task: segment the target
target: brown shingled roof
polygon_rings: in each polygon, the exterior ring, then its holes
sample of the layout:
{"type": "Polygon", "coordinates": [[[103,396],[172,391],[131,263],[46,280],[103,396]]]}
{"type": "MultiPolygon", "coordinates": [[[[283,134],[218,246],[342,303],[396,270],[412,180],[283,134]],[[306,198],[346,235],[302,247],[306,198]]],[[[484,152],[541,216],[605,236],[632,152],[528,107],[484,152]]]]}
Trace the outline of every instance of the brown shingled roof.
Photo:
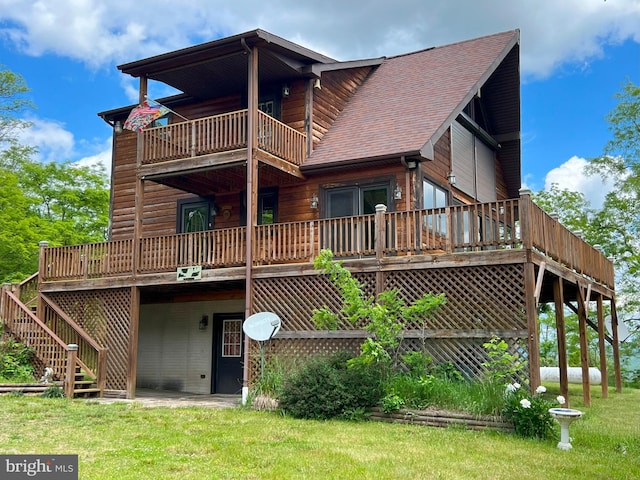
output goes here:
{"type": "Polygon", "coordinates": [[[338,165],[364,159],[402,155],[416,155],[421,153],[428,158],[430,145],[435,142],[519,41],[519,32],[515,30],[389,58],[384,61],[357,92],[329,130],[302,168],[312,169],[338,165]]]}

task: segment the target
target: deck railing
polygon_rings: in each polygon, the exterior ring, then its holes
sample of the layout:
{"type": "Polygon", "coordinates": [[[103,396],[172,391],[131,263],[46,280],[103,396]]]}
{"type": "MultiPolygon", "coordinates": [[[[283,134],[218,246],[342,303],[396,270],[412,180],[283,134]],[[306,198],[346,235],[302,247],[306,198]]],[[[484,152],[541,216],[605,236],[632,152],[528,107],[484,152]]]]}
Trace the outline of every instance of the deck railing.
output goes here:
{"type": "Polygon", "coordinates": [[[192,266],[201,266],[205,268],[214,268],[244,265],[245,261],[246,249],[245,245],[246,233],[246,228],[239,227],[190,233],[142,238],[140,244],[140,264],[138,269],[139,273],[165,272],[175,270],[179,267],[192,266]]]}
{"type": "Polygon", "coordinates": [[[305,135],[261,111],[258,111],[258,147],[263,150],[273,155],[286,160],[296,165],[301,165],[305,157],[306,139],[305,135]]]}
{"type": "MultiPolygon", "coordinates": [[[[255,265],[309,262],[323,248],[330,248],[337,258],[431,254],[502,249],[532,248],[577,272],[610,287],[614,285],[613,262],[536,206],[526,194],[518,199],[411,211],[387,212],[382,211],[369,215],[255,226],[253,260],[255,265]]],[[[43,281],[106,277],[175,271],[179,267],[199,265],[205,268],[218,268],[244,265],[246,252],[246,227],[239,227],[201,232],[141,238],[138,248],[138,263],[134,270],[131,240],[70,247],[43,248],[40,272],[43,281]]]]}
{"type": "MultiPolygon", "coordinates": [[[[244,109],[228,113],[155,127],[142,129],[143,145],[141,164],[146,165],[239,149],[247,146],[248,133],[248,110],[244,109]]],[[[301,165],[305,155],[305,135],[262,112],[258,111],[258,148],[296,165],[301,165]]]]}

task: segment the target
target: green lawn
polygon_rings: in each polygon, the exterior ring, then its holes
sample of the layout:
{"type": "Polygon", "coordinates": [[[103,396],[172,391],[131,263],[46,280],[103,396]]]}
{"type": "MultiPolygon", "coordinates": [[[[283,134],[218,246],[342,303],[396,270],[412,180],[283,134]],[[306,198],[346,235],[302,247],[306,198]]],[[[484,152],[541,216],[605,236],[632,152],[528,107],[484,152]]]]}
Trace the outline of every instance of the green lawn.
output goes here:
{"type": "Polygon", "coordinates": [[[293,420],[277,414],[238,409],[219,410],[202,408],[148,408],[135,404],[100,404],[92,401],[0,396],[0,453],[79,454],[80,479],[284,479],[288,478],[385,479],[640,479],[640,390],[626,389],[622,394],[601,400],[599,387],[594,387],[592,408],[582,408],[579,390],[572,391],[572,407],[583,409],[585,416],[571,426],[574,450],[562,451],[556,448],[557,439],[544,442],[522,439],[506,434],[368,422],[329,421],[325,422],[293,420]]]}

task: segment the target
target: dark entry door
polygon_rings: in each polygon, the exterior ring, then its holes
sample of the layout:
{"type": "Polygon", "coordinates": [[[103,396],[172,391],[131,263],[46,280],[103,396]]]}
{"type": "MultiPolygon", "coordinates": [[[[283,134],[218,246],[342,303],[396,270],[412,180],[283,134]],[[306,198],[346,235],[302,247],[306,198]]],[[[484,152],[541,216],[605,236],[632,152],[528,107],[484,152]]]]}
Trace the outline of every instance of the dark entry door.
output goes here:
{"type": "Polygon", "coordinates": [[[242,313],[236,314],[213,314],[214,329],[213,354],[214,362],[212,376],[212,393],[231,394],[241,394],[243,373],[243,350],[244,334],[242,328],[244,317],[242,313]]]}

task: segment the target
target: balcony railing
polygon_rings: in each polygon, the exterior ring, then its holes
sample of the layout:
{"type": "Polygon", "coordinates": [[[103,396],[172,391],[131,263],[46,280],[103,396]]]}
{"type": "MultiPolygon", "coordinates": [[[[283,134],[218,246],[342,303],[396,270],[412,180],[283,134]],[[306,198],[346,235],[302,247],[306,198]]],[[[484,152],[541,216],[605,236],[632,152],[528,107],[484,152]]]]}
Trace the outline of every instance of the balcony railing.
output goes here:
{"type": "MultiPolygon", "coordinates": [[[[248,109],[162,126],[142,130],[143,144],[141,163],[146,165],[228,151],[247,147],[248,131],[248,109]]],[[[305,135],[258,110],[257,115],[258,132],[257,145],[262,150],[296,165],[301,165],[305,155],[305,135]]]]}
{"type": "MultiPolygon", "coordinates": [[[[381,211],[369,215],[255,226],[253,242],[253,261],[255,265],[310,262],[324,248],[330,248],[336,257],[346,258],[433,254],[527,248],[536,250],[571,269],[610,287],[614,285],[613,264],[602,253],[585,242],[535,205],[526,195],[519,199],[412,211],[387,212],[381,211]]],[[[245,265],[246,256],[246,227],[239,227],[184,234],[140,238],[137,265],[134,265],[133,242],[129,240],[77,246],[42,248],[40,273],[43,281],[54,281],[168,272],[175,271],[178,267],[199,266],[206,268],[220,268],[245,265]]]]}

